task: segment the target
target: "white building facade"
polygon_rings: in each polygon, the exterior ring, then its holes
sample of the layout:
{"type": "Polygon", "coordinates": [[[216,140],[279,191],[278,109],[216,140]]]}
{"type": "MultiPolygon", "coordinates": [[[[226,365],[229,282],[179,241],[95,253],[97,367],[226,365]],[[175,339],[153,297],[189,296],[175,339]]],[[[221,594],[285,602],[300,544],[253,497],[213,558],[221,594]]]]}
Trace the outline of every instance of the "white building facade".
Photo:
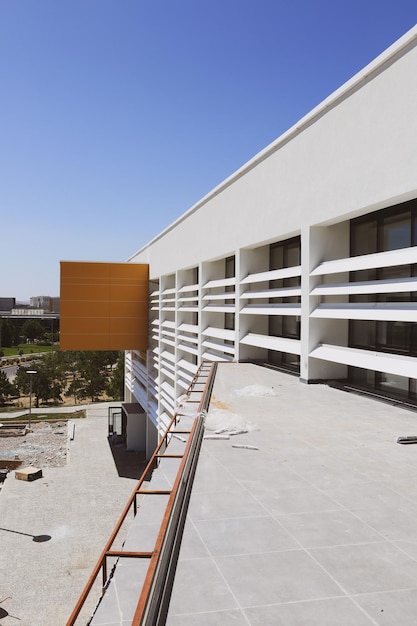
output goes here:
{"type": "Polygon", "coordinates": [[[273,365],[294,372],[305,383],[336,381],[415,404],[417,394],[417,26],[290,129],[221,184],[130,259],[132,263],[150,263],[150,347],[147,353],[131,352],[126,355],[126,400],[139,402],[148,414],[151,427],[149,443],[162,431],[202,360],[253,361],[273,365]]]}

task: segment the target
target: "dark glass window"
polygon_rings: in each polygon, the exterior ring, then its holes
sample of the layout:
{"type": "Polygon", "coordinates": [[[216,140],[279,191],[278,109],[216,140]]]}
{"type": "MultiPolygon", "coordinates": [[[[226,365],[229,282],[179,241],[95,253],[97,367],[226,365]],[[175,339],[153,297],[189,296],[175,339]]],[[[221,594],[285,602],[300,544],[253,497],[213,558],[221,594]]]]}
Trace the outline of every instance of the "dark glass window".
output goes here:
{"type": "Polygon", "coordinates": [[[411,244],[411,212],[409,211],[403,213],[390,215],[386,217],[382,220],[382,227],[380,251],[386,251],[409,247],[411,244]]]}
{"type": "MultiPolygon", "coordinates": [[[[301,239],[298,235],[297,237],[270,245],[270,261],[269,266],[270,270],[283,269],[289,267],[295,267],[301,265],[301,239]]],[[[274,336],[295,339],[300,339],[300,328],[301,324],[299,316],[270,315],[268,332],[270,336],[274,336]]],[[[268,361],[273,364],[294,371],[299,372],[299,356],[270,350],[268,352],[268,361]]],[[[295,287],[300,287],[300,276],[274,280],[269,282],[269,289],[275,289],[295,287]]],[[[269,304],[282,303],[300,303],[302,297],[298,296],[284,296],[269,298],[269,304]]]]}
{"type": "Polygon", "coordinates": [[[234,330],[235,328],[235,314],[233,313],[225,313],[224,322],[224,328],[228,330],[234,330]]]}
{"type": "Polygon", "coordinates": [[[393,374],[388,374],[360,368],[356,367],[349,367],[349,381],[361,389],[371,389],[393,399],[405,401],[417,404],[417,380],[393,374]]]}
{"type": "Polygon", "coordinates": [[[235,256],[230,256],[225,259],[225,278],[230,278],[235,277],[235,256]]]}
{"type": "MultiPolygon", "coordinates": [[[[299,236],[283,242],[278,242],[270,245],[270,270],[285,269],[283,268],[294,267],[301,265],[301,239],[299,236]]],[[[269,286],[270,289],[275,289],[293,287],[300,287],[300,276],[287,278],[270,281],[269,286]]],[[[302,297],[298,296],[293,296],[289,297],[270,298],[269,303],[279,303],[283,302],[290,303],[300,303],[302,297]]]]}
{"type": "Polygon", "coordinates": [[[291,239],[275,243],[270,245],[270,270],[280,269],[284,268],[297,266],[301,264],[301,240],[300,235],[291,239]]]}
{"type": "MultiPolygon", "coordinates": [[[[225,259],[225,278],[231,278],[235,277],[235,256],[230,256],[225,259]]],[[[224,328],[228,330],[235,330],[235,313],[224,313],[224,328]]],[[[231,292],[235,290],[235,287],[231,285],[225,287],[225,292],[231,292]]],[[[225,340],[224,343],[230,345],[232,345],[234,342],[230,340],[225,340]]],[[[229,300],[225,300],[226,304],[232,302],[229,300]]]]}
{"type": "MultiPolygon", "coordinates": [[[[351,256],[362,255],[399,249],[417,245],[417,199],[355,219],[351,221],[351,256]]],[[[349,326],[349,345],[358,348],[411,356],[417,356],[417,324],[413,322],[351,320],[349,326]]],[[[415,379],[369,371],[359,368],[349,368],[349,379],[358,384],[380,390],[387,394],[412,397],[416,395],[416,384],[415,379]]],[[[417,265],[405,265],[396,267],[378,268],[351,272],[350,277],[351,282],[381,280],[392,280],[417,276],[417,265]]],[[[417,300],[416,292],[388,293],[353,295],[349,298],[351,302],[408,302],[417,300]]]]}
{"type": "Polygon", "coordinates": [[[301,245],[300,238],[298,237],[284,245],[284,259],[285,267],[290,267],[297,266],[301,264],[301,245]]]}
{"type": "Polygon", "coordinates": [[[351,256],[358,256],[377,252],[377,222],[375,218],[368,221],[359,221],[353,224],[353,229],[351,235],[351,256]]]}
{"type": "Polygon", "coordinates": [[[283,335],[283,316],[270,316],[269,321],[269,335],[272,336],[277,336],[282,337],[283,335]]]}
{"type": "Polygon", "coordinates": [[[411,334],[411,323],[409,322],[393,321],[395,322],[380,321],[377,326],[377,348],[383,351],[391,351],[396,353],[401,352],[405,354],[409,353],[411,334]]]}
{"type": "Polygon", "coordinates": [[[376,342],[376,322],[367,320],[352,320],[350,332],[350,343],[351,347],[355,347],[365,349],[375,348],[376,342]]]}
{"type": "Polygon", "coordinates": [[[268,362],[285,370],[288,370],[299,374],[300,368],[300,356],[282,352],[274,351],[269,351],[268,358],[268,362]]]}
{"type": "Polygon", "coordinates": [[[298,339],[300,338],[300,316],[284,316],[284,332],[286,337],[298,339]]]}
{"type": "Polygon", "coordinates": [[[351,221],[351,256],[356,256],[399,249],[417,245],[417,199],[357,218],[351,221]]]}
{"type": "Polygon", "coordinates": [[[376,389],[380,390],[385,394],[391,396],[398,396],[406,398],[408,396],[409,386],[409,379],[405,377],[393,374],[376,372],[375,377],[376,389]]]}
{"type": "Polygon", "coordinates": [[[270,270],[280,269],[285,267],[284,262],[284,245],[279,243],[277,244],[272,244],[270,247],[270,270]]]}

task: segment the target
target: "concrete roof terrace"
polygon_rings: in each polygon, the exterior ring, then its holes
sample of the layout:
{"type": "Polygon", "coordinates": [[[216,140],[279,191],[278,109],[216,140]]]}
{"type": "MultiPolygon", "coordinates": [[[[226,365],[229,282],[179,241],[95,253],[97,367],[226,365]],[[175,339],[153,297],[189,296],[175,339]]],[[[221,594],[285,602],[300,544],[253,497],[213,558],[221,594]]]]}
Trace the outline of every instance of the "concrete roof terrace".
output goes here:
{"type": "MultiPolygon", "coordinates": [[[[266,625],[277,626],[325,626],[416,625],[417,605],[417,445],[398,445],[397,436],[417,434],[416,412],[319,385],[303,385],[294,377],[255,364],[219,364],[206,425],[206,437],[223,428],[249,431],[222,439],[204,438],[194,482],[167,621],[168,626],[266,625]]],[[[143,574],[144,564],[124,559],[92,623],[96,625],[130,625],[138,598],[136,582],[143,574]]],[[[157,532],[156,509],[163,510],[162,502],[156,506],[144,501],[128,534],[125,550],[146,550],[157,532]]],[[[152,477],[151,485],[159,488],[172,484],[178,460],[164,458],[152,477]]],[[[171,439],[170,452],[186,445],[178,439],[171,439]]],[[[179,429],[191,418],[183,417],[179,429]]]]}

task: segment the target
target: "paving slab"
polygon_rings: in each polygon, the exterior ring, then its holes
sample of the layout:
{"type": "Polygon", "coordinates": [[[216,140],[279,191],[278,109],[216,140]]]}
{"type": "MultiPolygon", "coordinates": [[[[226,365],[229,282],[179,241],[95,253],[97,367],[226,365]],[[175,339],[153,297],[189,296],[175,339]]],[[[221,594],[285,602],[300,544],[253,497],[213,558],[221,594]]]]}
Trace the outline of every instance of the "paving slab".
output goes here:
{"type": "Polygon", "coordinates": [[[356,626],[414,624],[417,601],[417,488],[417,446],[397,445],[397,437],[417,432],[417,412],[320,385],[305,385],[290,375],[251,364],[219,364],[206,426],[246,426],[248,431],[227,440],[204,439],[197,469],[167,622],[169,626],[190,624],[204,626],[229,623],[280,626],[356,626]],[[185,546],[191,527],[194,532],[194,546],[200,541],[198,559],[185,546]],[[206,589],[204,581],[206,570],[213,578],[212,586],[206,589]],[[233,448],[234,443],[251,446],[258,449],[233,448]]]}
{"type": "MultiPolygon", "coordinates": [[[[89,405],[87,409],[87,419],[76,420],[74,440],[69,442],[69,451],[66,466],[43,469],[43,478],[32,482],[16,480],[13,472],[9,473],[0,494],[0,626],[64,626],[137,480],[120,477],[107,439],[107,405],[89,405]]],[[[90,614],[98,596],[98,589],[86,607],[86,615],[90,614]]]]}
{"type": "MultiPolygon", "coordinates": [[[[289,375],[254,364],[219,364],[205,433],[223,429],[247,431],[226,439],[203,439],[167,619],[168,626],[266,625],[277,626],[386,626],[415,624],[417,601],[417,445],[400,446],[397,437],[417,433],[417,412],[320,385],[306,385],[289,375]]],[[[16,623],[15,614],[23,626],[60,626],[66,619],[91,568],[86,566],[90,552],[99,553],[112,526],[108,491],[121,510],[133,487],[132,480],[116,478],[114,465],[93,458],[81,468],[92,438],[100,448],[108,445],[101,417],[85,420],[85,447],[72,448],[68,467],[48,471],[44,478],[31,484],[9,479],[0,499],[1,526],[27,534],[0,533],[0,539],[7,549],[0,552],[3,594],[14,596],[1,604],[11,615],[1,619],[2,626],[16,623]],[[52,540],[37,544],[30,540],[32,534],[50,534],[52,540]],[[30,574],[28,585],[24,583],[25,567],[30,574]],[[107,473],[97,471],[101,462],[107,473]],[[93,436],[94,419],[98,430],[93,436]]],[[[126,558],[121,567],[117,585],[113,585],[96,615],[96,624],[127,626],[138,598],[138,582],[144,575],[137,564],[126,558]]],[[[164,502],[143,503],[128,532],[125,546],[132,550],[150,546],[155,537],[164,502]]],[[[152,476],[152,486],[164,488],[174,481],[177,461],[164,459],[152,476]]],[[[173,439],[170,445],[181,446],[181,442],[173,439]]]]}
{"type": "MultiPolygon", "coordinates": [[[[320,385],[304,385],[290,375],[251,364],[220,364],[206,421],[206,434],[241,432],[222,439],[204,438],[191,496],[167,620],[168,626],[218,626],[225,624],[275,626],[378,626],[415,623],[415,608],[417,604],[417,539],[415,527],[417,499],[417,447],[397,445],[397,436],[416,431],[416,412],[320,385]]],[[[130,622],[141,586],[133,585],[130,568],[134,568],[136,584],[145,574],[127,559],[121,565],[94,619],[94,625],[123,625],[130,622]]],[[[161,503],[146,501],[129,529],[126,545],[132,550],[149,549],[164,509],[161,503]]],[[[160,487],[173,484],[177,462],[165,459],[152,474],[151,485],[160,487]]],[[[170,445],[181,446],[174,439],[170,445]]]]}

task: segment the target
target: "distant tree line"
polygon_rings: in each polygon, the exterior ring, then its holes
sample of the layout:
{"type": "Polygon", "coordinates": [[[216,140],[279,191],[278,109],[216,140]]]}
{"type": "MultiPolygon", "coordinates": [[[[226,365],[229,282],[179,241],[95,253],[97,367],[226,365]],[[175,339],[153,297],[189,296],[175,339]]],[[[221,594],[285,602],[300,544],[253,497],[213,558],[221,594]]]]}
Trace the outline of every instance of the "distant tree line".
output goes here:
{"type": "Polygon", "coordinates": [[[32,378],[32,392],[35,406],[49,403],[56,404],[63,403],[63,396],[72,398],[76,404],[85,400],[93,402],[99,400],[105,393],[108,398],[115,400],[122,400],[124,395],[124,353],[116,351],[56,351],[43,355],[28,367],[19,367],[13,384],[9,381],[4,371],[0,371],[0,404],[6,403],[10,398],[22,395],[28,396],[30,389],[30,382],[32,378]],[[27,369],[36,370],[36,374],[28,374],[27,369]]]}
{"type": "Polygon", "coordinates": [[[17,346],[23,342],[40,342],[44,344],[51,344],[59,340],[59,319],[29,319],[19,318],[13,319],[8,317],[0,318],[0,347],[10,347],[17,346]]]}

